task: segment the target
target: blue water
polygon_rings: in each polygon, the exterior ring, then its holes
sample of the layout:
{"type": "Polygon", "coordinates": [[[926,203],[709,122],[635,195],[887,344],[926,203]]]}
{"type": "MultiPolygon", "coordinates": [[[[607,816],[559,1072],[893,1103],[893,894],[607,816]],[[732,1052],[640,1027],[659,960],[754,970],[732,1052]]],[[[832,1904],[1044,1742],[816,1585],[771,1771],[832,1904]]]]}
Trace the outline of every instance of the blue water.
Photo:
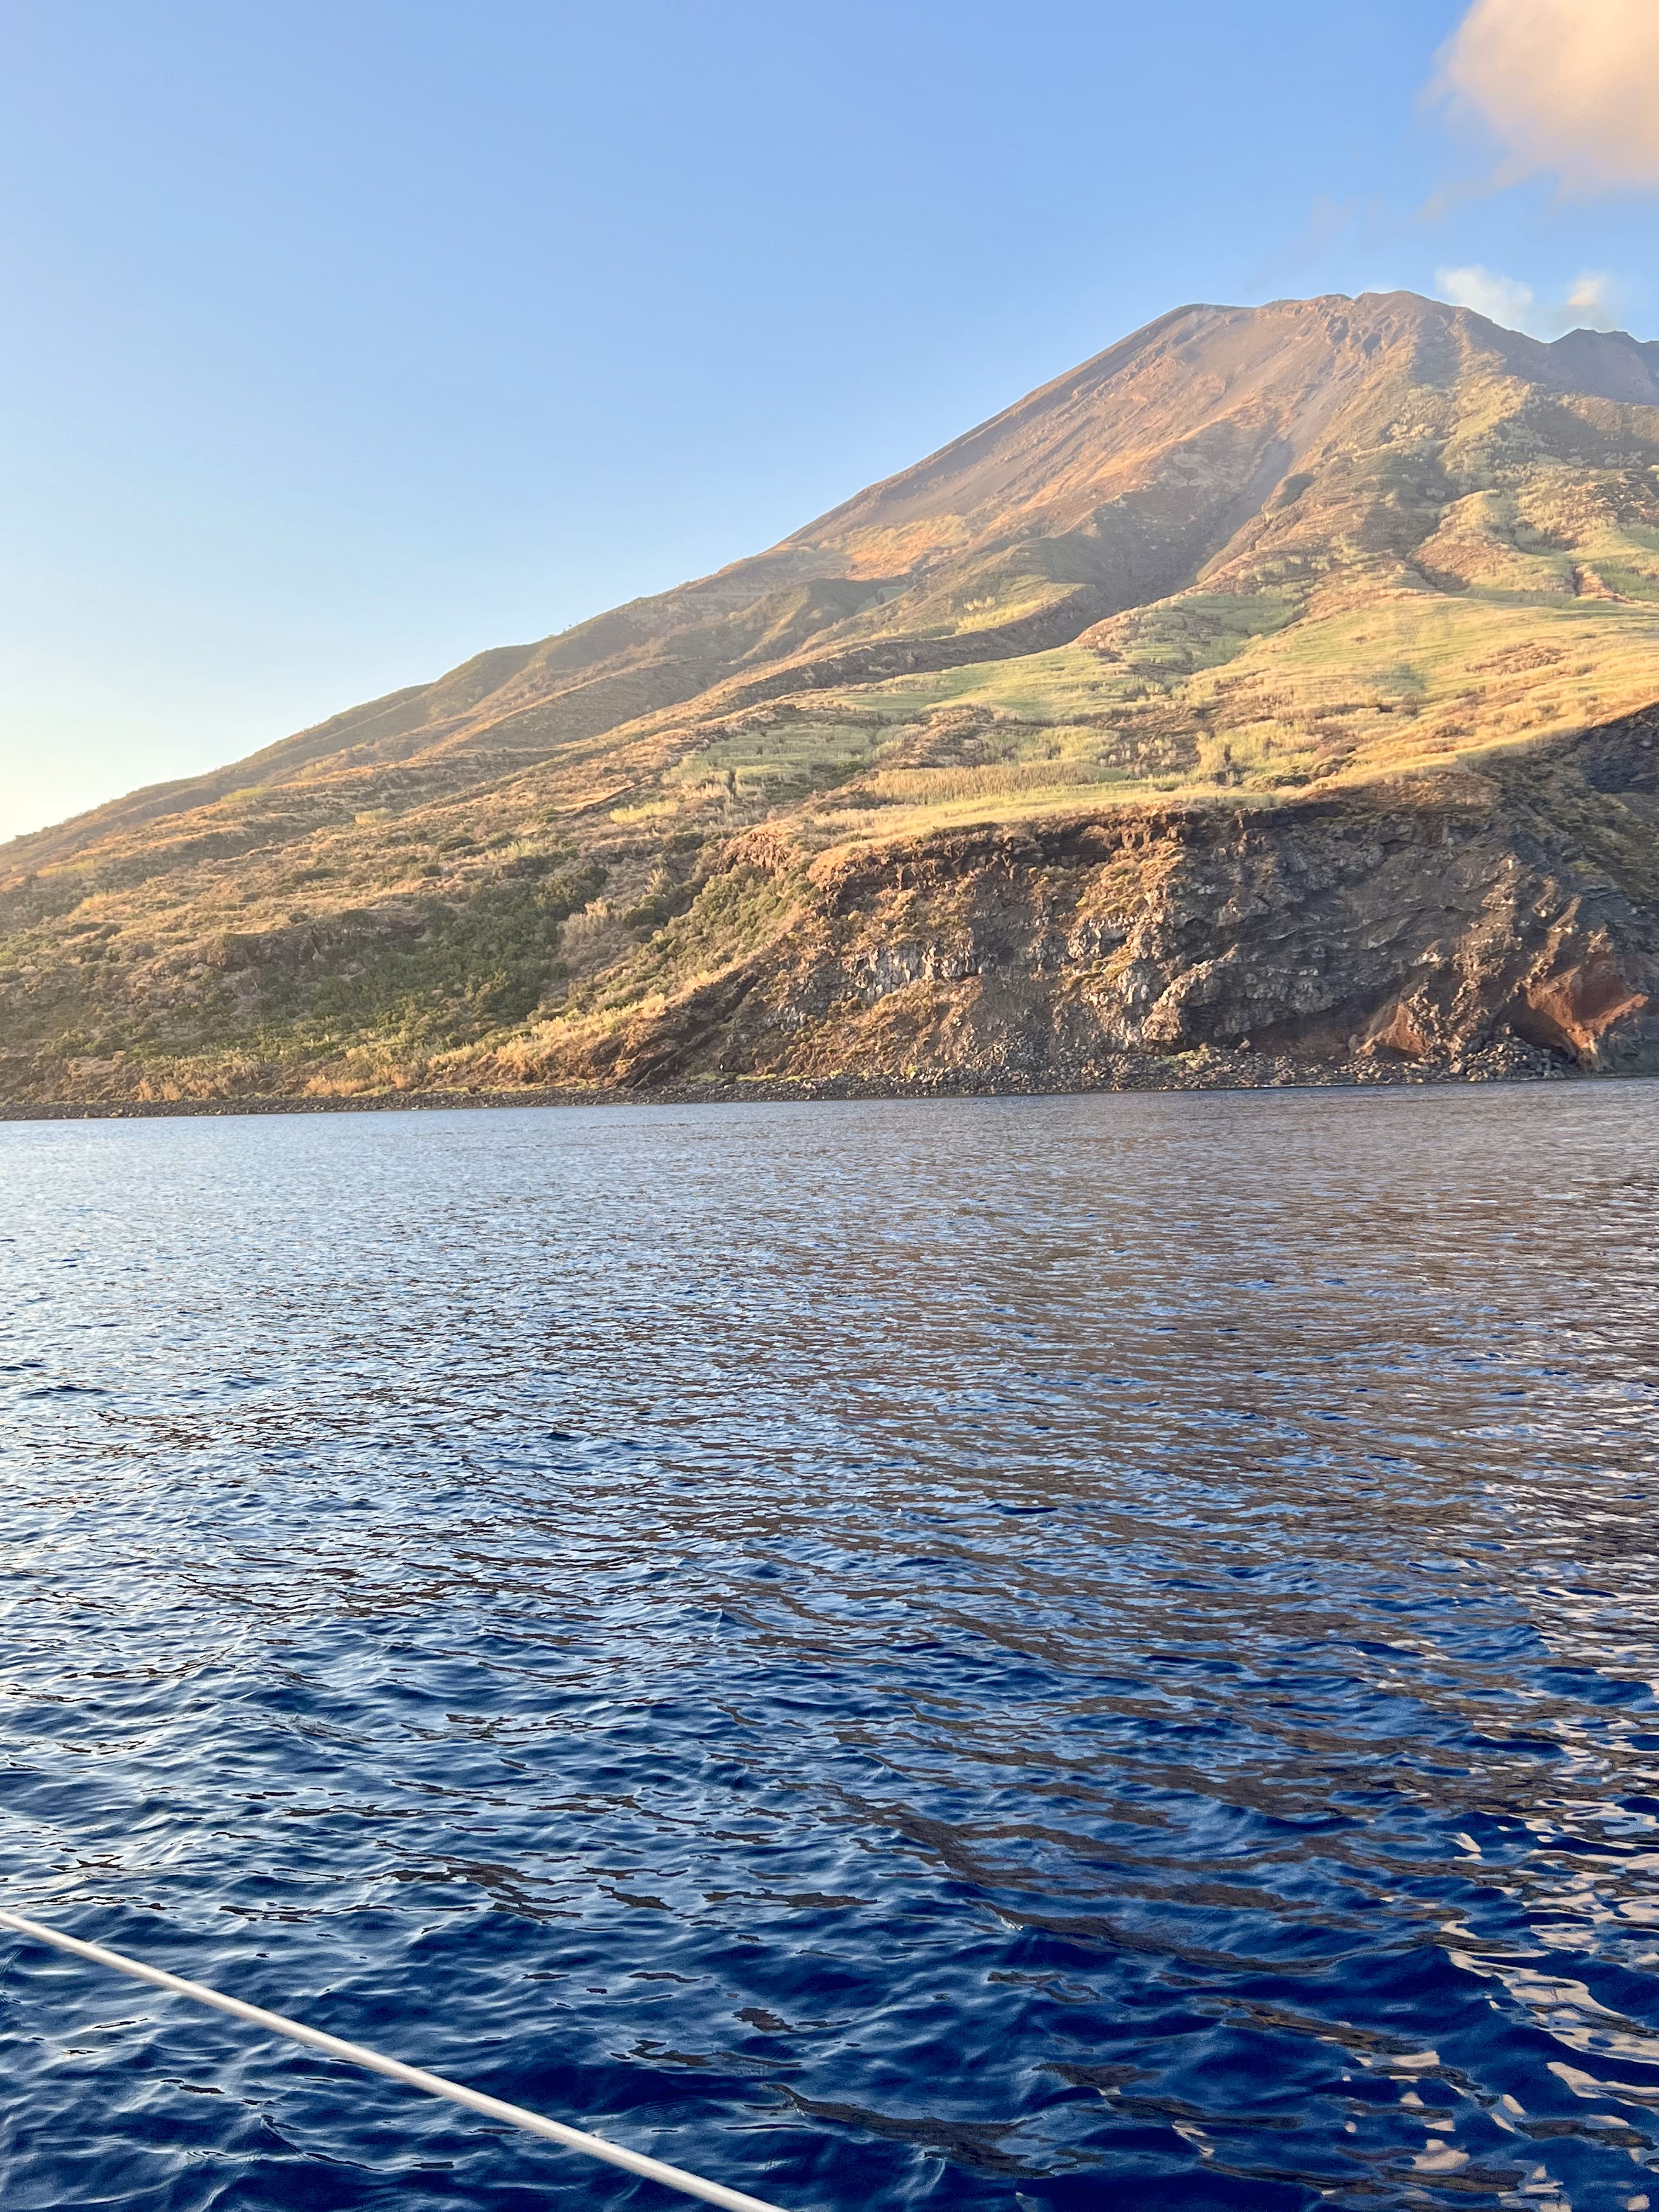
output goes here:
{"type": "MultiPolygon", "coordinates": [[[[1397,1092],[306,1117],[0,1127],[1,1901],[805,2211],[836,2208],[1625,2208],[1659,2200],[1658,1085],[1397,1092]]],[[[664,2206],[662,2192],[12,1938],[0,1936],[0,2200],[7,2209],[664,2206]]]]}

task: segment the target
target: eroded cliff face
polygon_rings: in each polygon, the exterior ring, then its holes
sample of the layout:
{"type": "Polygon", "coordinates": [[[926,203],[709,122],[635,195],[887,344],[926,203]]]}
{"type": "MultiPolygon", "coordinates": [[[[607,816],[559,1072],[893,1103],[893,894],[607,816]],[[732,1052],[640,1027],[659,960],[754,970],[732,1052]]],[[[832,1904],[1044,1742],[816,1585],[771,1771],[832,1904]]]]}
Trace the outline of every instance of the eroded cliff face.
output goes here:
{"type": "Polygon", "coordinates": [[[470,1062],[469,1078],[502,1084],[585,1080],[646,1087],[718,1077],[953,1077],[1047,1085],[1146,1079],[1160,1061],[1176,1082],[1189,1055],[1231,1055],[1243,1079],[1310,1079],[1414,1066],[1428,1072],[1659,1072],[1659,717],[1638,717],[1563,749],[1282,805],[1124,809],[1109,817],[979,830],[809,859],[781,832],[752,833],[714,856],[688,911],[658,932],[607,1003],[470,1062]]]}
{"type": "MultiPolygon", "coordinates": [[[[1628,718],[1568,743],[1281,802],[1208,799],[813,851],[779,823],[687,855],[681,875],[630,910],[631,933],[596,901],[574,918],[593,935],[592,973],[501,1040],[429,1051],[322,1054],[301,1072],[256,1052],[14,1063],[7,1088],[15,1100],[136,1100],[598,1086],[640,1093],[707,1085],[1023,1089],[1386,1079],[1390,1077],[1659,1073],[1659,713],[1628,718]]],[[[217,989],[237,988],[331,952],[299,934],[221,943],[217,989]]],[[[554,916],[574,910],[596,879],[538,878],[534,894],[554,916]]],[[[463,973],[483,957],[469,941],[453,953],[463,973]]],[[[499,942],[505,921],[481,922],[485,942],[499,942]]]]}

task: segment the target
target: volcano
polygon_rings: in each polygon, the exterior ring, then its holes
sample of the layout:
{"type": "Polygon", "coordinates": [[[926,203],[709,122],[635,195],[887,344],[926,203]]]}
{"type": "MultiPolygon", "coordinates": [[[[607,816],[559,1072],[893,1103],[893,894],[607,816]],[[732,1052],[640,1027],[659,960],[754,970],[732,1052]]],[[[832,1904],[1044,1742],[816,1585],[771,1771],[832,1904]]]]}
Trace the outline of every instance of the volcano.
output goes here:
{"type": "Polygon", "coordinates": [[[0,1098],[17,1110],[49,1104],[705,1086],[1051,1088],[1659,1070],[1659,345],[1585,331],[1546,344],[1414,295],[1180,308],[750,561],[350,710],[205,777],[147,789],[0,849],[0,1098]]]}

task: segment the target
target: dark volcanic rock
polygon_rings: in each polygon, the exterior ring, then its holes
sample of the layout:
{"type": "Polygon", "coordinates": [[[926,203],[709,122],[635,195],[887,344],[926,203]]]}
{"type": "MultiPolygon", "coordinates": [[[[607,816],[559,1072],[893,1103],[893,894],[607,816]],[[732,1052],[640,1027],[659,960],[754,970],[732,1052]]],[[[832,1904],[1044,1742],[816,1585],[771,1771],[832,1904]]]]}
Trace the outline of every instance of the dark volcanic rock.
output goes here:
{"type": "Polygon", "coordinates": [[[842,1071],[902,1079],[918,1073],[1052,1085],[1109,1080],[1117,1064],[1156,1060],[1174,1080],[1187,1054],[1261,1056],[1310,1079],[1370,1063],[1452,1072],[1510,1041],[1534,1049],[1515,1060],[1517,1073],[1556,1061],[1587,1072],[1659,1072],[1659,880],[1654,841],[1630,794],[1652,757],[1654,724],[1644,717],[1562,749],[1290,803],[1126,809],[1105,817],[975,830],[809,861],[781,839],[742,841],[706,880],[702,900],[657,941],[666,981],[700,916],[743,872],[767,874],[788,900],[787,917],[763,946],[734,953],[707,980],[541,1060],[524,1051],[501,1058],[498,1073],[538,1080],[556,1073],[635,1086],[759,1072],[821,1083],[842,1071]]]}

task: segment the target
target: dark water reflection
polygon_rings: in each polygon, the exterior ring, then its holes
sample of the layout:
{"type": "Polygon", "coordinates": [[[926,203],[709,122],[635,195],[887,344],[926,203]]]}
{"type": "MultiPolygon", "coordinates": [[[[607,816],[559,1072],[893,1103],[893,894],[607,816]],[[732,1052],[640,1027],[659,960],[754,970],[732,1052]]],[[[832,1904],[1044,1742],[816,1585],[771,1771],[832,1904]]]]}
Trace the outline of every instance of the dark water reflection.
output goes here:
{"type": "MultiPolygon", "coordinates": [[[[1653,1525],[1659,1364],[1659,1086],[23,1126],[3,1127],[4,1649],[0,1896],[71,1927],[800,2208],[910,2202],[1036,2207],[1638,2206],[1659,2188],[1659,1588],[1653,1525]]],[[[661,2203],[659,2193],[0,1937],[6,2207],[256,2208],[661,2203]]]]}

